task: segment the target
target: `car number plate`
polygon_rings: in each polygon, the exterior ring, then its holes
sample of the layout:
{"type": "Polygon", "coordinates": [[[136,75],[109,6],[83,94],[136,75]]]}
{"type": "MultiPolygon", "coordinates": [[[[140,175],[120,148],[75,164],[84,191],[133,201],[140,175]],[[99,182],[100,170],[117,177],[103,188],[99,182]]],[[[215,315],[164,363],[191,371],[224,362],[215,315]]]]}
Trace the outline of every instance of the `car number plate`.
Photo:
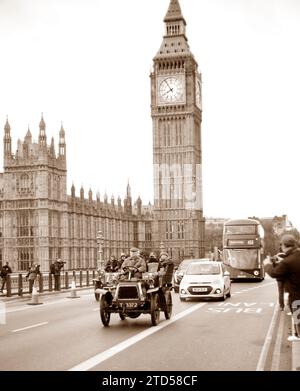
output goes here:
{"type": "Polygon", "coordinates": [[[136,308],[137,307],[137,303],[128,303],[125,305],[129,308],[136,308]]]}
{"type": "Polygon", "coordinates": [[[207,290],[208,289],[203,287],[201,288],[193,288],[193,292],[206,292],[207,290]]]}

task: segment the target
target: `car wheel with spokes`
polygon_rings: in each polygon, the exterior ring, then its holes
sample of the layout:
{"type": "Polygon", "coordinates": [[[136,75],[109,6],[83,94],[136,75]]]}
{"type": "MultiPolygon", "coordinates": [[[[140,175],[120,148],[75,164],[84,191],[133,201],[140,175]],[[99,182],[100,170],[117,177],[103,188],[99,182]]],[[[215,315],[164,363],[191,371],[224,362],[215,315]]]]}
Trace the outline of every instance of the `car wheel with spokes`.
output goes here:
{"type": "Polygon", "coordinates": [[[158,324],[160,316],[160,309],[159,296],[157,293],[153,293],[151,296],[151,305],[150,303],[151,309],[151,317],[152,325],[155,326],[158,324]]]}
{"type": "Polygon", "coordinates": [[[108,309],[109,305],[106,299],[105,295],[102,295],[100,301],[100,314],[101,320],[104,326],[106,327],[109,325],[110,319],[110,313],[108,309]]]}

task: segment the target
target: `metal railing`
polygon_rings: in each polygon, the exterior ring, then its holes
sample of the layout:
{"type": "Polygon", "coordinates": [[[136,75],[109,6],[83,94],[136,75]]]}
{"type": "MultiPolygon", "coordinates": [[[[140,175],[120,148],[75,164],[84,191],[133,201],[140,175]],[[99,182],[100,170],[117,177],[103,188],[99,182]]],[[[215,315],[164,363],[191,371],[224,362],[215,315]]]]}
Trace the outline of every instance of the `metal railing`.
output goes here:
{"type": "MultiPolygon", "coordinates": [[[[76,287],[88,287],[93,285],[93,278],[95,278],[96,270],[76,270],[70,271],[61,272],[59,279],[59,283],[60,289],[67,289],[71,288],[71,283],[74,278],[76,287]]],[[[29,281],[26,277],[27,273],[21,273],[17,274],[8,274],[6,277],[6,296],[10,297],[14,295],[23,296],[23,294],[29,293],[29,281]]],[[[39,275],[37,275],[35,282],[38,292],[49,292],[54,291],[55,285],[54,287],[55,278],[53,274],[47,273],[42,273],[39,275]]]]}

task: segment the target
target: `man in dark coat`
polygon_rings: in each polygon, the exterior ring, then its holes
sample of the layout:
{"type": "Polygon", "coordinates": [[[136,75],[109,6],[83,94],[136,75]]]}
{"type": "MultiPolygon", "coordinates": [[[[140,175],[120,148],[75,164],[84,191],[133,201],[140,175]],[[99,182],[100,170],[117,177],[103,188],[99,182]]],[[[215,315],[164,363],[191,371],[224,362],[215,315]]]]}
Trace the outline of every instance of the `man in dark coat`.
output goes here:
{"type": "Polygon", "coordinates": [[[128,274],[128,270],[133,269],[131,268],[135,269],[133,271],[134,277],[139,278],[141,278],[143,273],[146,271],[147,267],[146,268],[146,263],[142,257],[140,257],[139,250],[138,248],[131,248],[130,251],[130,257],[125,260],[122,265],[122,270],[124,274],[128,274]]]}
{"type": "Polygon", "coordinates": [[[55,267],[54,268],[54,289],[57,291],[61,290],[60,289],[60,278],[61,270],[63,267],[65,262],[61,261],[61,259],[59,259],[54,262],[55,267]]]}
{"type": "Polygon", "coordinates": [[[105,268],[105,272],[117,272],[120,268],[120,266],[118,260],[114,257],[116,256],[111,256],[109,260],[107,262],[105,268]]]}
{"type": "Polygon", "coordinates": [[[7,276],[12,273],[12,270],[10,266],[9,267],[9,262],[6,262],[6,263],[1,269],[0,275],[2,279],[2,286],[0,291],[3,292],[5,285],[7,282],[7,276]]]}
{"type": "MultiPolygon", "coordinates": [[[[285,257],[278,263],[271,262],[271,259],[267,259],[264,263],[265,270],[271,277],[284,280],[286,290],[289,294],[289,305],[294,316],[297,318],[297,310],[300,306],[300,250],[297,241],[292,234],[284,234],[281,239],[281,250],[285,253],[285,257]]],[[[294,319],[296,336],[300,341],[300,319],[294,319]]]]}

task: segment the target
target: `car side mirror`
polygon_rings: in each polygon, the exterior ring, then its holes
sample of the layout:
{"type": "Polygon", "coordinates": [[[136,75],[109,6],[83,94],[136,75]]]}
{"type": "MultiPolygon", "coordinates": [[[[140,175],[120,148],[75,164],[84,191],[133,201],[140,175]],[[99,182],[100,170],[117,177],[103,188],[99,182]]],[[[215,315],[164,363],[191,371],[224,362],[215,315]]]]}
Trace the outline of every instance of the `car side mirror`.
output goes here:
{"type": "Polygon", "coordinates": [[[230,276],[230,273],[227,271],[225,271],[224,274],[224,276],[230,276]]]}

